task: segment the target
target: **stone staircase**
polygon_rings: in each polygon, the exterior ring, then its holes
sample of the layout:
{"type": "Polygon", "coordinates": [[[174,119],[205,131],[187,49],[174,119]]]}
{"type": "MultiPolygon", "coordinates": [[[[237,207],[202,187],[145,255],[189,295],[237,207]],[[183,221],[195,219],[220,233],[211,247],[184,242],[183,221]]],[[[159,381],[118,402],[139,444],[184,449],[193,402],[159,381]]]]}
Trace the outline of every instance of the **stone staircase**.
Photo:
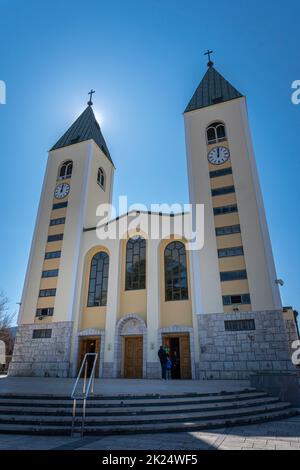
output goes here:
{"type": "MultiPolygon", "coordinates": [[[[85,435],[97,435],[189,431],[193,431],[257,423],[282,419],[294,416],[299,412],[288,403],[283,403],[279,399],[253,389],[247,389],[233,392],[177,394],[152,395],[141,395],[95,396],[88,401],[85,425],[85,435]]],[[[69,435],[71,430],[72,414],[72,400],[64,396],[8,394],[0,396],[0,433],[52,435],[69,435]]],[[[80,430],[81,420],[81,407],[79,403],[77,410],[76,429],[80,430]]]]}

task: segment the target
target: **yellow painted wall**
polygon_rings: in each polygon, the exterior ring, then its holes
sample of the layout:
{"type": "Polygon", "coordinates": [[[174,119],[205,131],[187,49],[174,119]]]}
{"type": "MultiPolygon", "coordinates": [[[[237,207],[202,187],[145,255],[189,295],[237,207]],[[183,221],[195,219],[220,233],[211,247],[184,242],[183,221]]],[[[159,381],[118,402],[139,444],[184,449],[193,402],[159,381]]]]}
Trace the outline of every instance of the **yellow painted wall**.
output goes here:
{"type": "Polygon", "coordinates": [[[230,194],[218,196],[213,196],[212,200],[214,208],[219,207],[236,204],[236,197],[234,193],[232,193],[230,194]]]}
{"type": "Polygon", "coordinates": [[[37,304],[37,308],[49,308],[53,307],[54,309],[55,297],[41,297],[40,299],[39,297],[37,304]]]}
{"type": "Polygon", "coordinates": [[[218,188],[220,188],[234,185],[234,182],[232,174],[219,177],[221,176],[215,178],[211,178],[211,186],[213,189],[218,188]]]}
{"type": "Polygon", "coordinates": [[[53,259],[48,259],[44,260],[43,266],[43,270],[48,270],[59,269],[59,264],[60,258],[55,258],[53,259]]]}
{"type": "MultiPolygon", "coordinates": [[[[48,235],[52,235],[63,234],[65,225],[63,224],[59,224],[61,225],[57,225],[49,226],[48,235]]],[[[51,241],[50,243],[52,243],[51,241]]]]}
{"type": "Polygon", "coordinates": [[[106,315],[107,308],[105,307],[85,307],[82,312],[82,315],[80,325],[80,330],[83,330],[92,328],[101,329],[105,329],[106,315]]]}
{"type": "Polygon", "coordinates": [[[234,225],[239,225],[239,217],[237,213],[230,213],[232,214],[227,214],[215,216],[214,221],[215,219],[215,227],[222,227],[234,225]]]}
{"type": "Polygon", "coordinates": [[[160,328],[162,328],[174,325],[178,325],[192,327],[193,324],[192,319],[191,287],[190,282],[190,267],[189,258],[187,252],[187,260],[188,282],[189,300],[179,301],[165,301],[165,281],[164,258],[164,253],[166,246],[173,240],[163,240],[160,246],[160,317],[160,328]]]}
{"type": "Polygon", "coordinates": [[[236,281],[229,281],[223,282],[221,283],[222,289],[222,295],[237,295],[249,293],[249,289],[248,282],[247,280],[238,280],[236,281]]]}
{"type": "Polygon", "coordinates": [[[47,252],[60,251],[62,250],[62,246],[63,242],[61,240],[59,241],[47,243],[45,249],[45,253],[47,252]]]}
{"type": "Polygon", "coordinates": [[[237,247],[242,246],[242,239],[241,234],[233,234],[229,235],[219,236],[217,238],[217,246],[219,249],[224,248],[237,247]]]}
{"type": "MultiPolygon", "coordinates": [[[[67,207],[64,208],[63,208],[52,210],[52,211],[50,215],[50,220],[59,218],[66,217],[67,211],[67,207]]],[[[58,202],[57,200],[56,202],[58,202]]],[[[54,204],[54,201],[53,202],[54,204]]]]}
{"type": "MultiPolygon", "coordinates": [[[[252,310],[251,305],[246,304],[244,305],[238,305],[237,307],[239,308],[239,312],[250,312],[252,310]]],[[[233,310],[234,306],[224,306],[224,312],[227,313],[236,313],[233,310]]]]}
{"type": "Polygon", "coordinates": [[[53,316],[46,316],[41,319],[38,319],[41,317],[35,317],[34,319],[34,323],[39,324],[49,324],[53,322],[53,316]]]}
{"type": "Polygon", "coordinates": [[[57,287],[57,283],[58,279],[57,277],[53,277],[49,278],[41,278],[40,285],[40,289],[46,289],[55,288],[57,287]]]}
{"type": "Polygon", "coordinates": [[[243,270],[247,268],[246,267],[244,256],[235,256],[231,257],[219,258],[219,262],[220,272],[229,271],[239,270],[243,270]]]}

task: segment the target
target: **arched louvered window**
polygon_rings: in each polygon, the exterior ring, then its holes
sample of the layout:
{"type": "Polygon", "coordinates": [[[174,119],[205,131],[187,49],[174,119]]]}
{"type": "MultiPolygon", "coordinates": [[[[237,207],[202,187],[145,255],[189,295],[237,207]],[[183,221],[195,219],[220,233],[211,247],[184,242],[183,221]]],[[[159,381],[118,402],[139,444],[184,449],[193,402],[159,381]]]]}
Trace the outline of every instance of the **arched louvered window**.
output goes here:
{"type": "Polygon", "coordinates": [[[59,179],[66,179],[71,178],[73,167],[73,163],[70,159],[62,164],[59,170],[58,180],[59,179]]]}
{"type": "Polygon", "coordinates": [[[165,249],[164,256],[165,280],[165,300],[169,301],[188,300],[188,287],[187,268],[186,251],[185,246],[182,242],[174,241],[167,245],[165,249]]]}
{"type": "Polygon", "coordinates": [[[103,252],[97,252],[92,259],[91,263],[89,284],[88,297],[88,307],[103,306],[107,306],[108,274],[109,276],[109,257],[107,253],[103,252]]]}
{"type": "Polygon", "coordinates": [[[126,248],[126,275],[125,286],[126,290],[140,290],[146,288],[146,240],[140,236],[136,236],[128,240],[126,248]]]}
{"type": "Polygon", "coordinates": [[[97,182],[102,189],[105,189],[105,173],[103,169],[103,168],[100,167],[98,170],[97,178],[97,182]]]}
{"type": "Polygon", "coordinates": [[[208,144],[212,144],[220,142],[227,140],[226,135],[225,125],[220,122],[216,122],[212,124],[207,128],[207,140],[208,144]]]}

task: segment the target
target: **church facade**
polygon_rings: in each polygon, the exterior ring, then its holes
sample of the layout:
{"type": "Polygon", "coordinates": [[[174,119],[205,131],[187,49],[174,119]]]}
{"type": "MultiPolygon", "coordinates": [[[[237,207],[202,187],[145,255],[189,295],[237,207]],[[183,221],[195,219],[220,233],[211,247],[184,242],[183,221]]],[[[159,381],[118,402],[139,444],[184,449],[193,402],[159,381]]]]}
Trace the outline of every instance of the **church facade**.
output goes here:
{"type": "Polygon", "coordinates": [[[75,377],[86,352],[98,352],[96,377],[159,378],[161,373],[157,350],[162,343],[173,360],[173,379],[231,379],[246,378],[255,371],[284,371],[292,369],[290,345],[296,328],[293,318],[283,311],[248,122],[246,98],[218,73],[210,61],[205,75],[184,112],[190,204],[204,204],[204,244],[202,249],[189,251],[186,239],[174,230],[177,214],[131,212],[106,223],[106,227],[113,225],[121,235],[114,239],[99,240],[97,233],[97,208],[102,204],[111,204],[115,167],[90,102],[85,110],[50,151],[41,196],[24,286],[13,359],[9,371],[9,375],[67,377],[75,377]],[[129,230],[121,227],[140,217],[171,227],[168,233],[154,239],[138,227],[129,230]]]}

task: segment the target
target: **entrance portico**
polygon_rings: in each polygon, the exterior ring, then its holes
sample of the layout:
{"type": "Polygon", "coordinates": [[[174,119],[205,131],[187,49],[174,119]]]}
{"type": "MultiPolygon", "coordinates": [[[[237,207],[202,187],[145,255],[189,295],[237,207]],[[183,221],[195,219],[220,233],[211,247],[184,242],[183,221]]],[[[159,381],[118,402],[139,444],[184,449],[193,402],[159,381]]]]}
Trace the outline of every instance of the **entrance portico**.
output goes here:
{"type": "Polygon", "coordinates": [[[147,329],[145,321],[138,314],[129,314],[119,320],[116,327],[115,350],[114,364],[115,366],[115,377],[138,378],[146,378],[147,344],[147,329]]]}

